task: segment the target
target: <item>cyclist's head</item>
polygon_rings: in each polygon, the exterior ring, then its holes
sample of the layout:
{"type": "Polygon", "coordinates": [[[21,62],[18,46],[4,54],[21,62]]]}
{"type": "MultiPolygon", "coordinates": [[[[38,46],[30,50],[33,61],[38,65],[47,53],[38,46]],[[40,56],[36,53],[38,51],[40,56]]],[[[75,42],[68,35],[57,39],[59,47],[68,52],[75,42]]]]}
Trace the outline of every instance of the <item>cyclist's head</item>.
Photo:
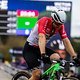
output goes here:
{"type": "Polygon", "coordinates": [[[66,15],[65,11],[61,10],[57,10],[59,11],[51,12],[51,15],[54,21],[60,24],[64,24],[66,21],[66,15]]]}

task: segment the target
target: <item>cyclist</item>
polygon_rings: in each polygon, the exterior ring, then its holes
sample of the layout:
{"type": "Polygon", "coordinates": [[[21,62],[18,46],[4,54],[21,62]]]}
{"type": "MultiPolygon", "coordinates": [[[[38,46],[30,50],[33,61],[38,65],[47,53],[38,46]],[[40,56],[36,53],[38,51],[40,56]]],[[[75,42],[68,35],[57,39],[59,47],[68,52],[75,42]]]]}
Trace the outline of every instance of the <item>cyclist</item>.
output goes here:
{"type": "MultiPolygon", "coordinates": [[[[39,59],[43,58],[42,59],[44,63],[45,63],[49,61],[48,55],[50,57],[51,55],[51,58],[55,56],[52,54],[56,53],[54,54],[59,54],[50,49],[46,47],[46,45],[49,40],[51,36],[57,36],[54,34],[59,33],[64,44],[66,49],[73,59],[74,57],[76,61],[77,59],[76,55],[77,57],[77,55],[74,50],[70,42],[70,40],[69,40],[65,30],[64,24],[66,20],[66,13],[62,10],[57,10],[59,11],[51,12],[51,18],[49,17],[43,17],[40,19],[38,21],[32,30],[28,38],[27,39],[27,40],[24,46],[23,52],[23,56],[27,63],[29,68],[30,68],[30,69],[39,65],[40,64],[38,60],[39,59]]],[[[59,57],[58,55],[57,57],[59,57]]]]}

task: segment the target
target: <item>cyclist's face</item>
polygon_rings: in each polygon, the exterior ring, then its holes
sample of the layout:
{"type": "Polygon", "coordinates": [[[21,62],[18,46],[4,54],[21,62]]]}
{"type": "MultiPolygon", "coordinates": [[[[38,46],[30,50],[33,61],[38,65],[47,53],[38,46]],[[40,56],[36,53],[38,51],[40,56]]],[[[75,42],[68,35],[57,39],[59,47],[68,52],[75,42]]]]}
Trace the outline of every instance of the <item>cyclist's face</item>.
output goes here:
{"type": "Polygon", "coordinates": [[[59,28],[62,24],[61,24],[57,22],[53,21],[53,27],[55,27],[59,28]]]}

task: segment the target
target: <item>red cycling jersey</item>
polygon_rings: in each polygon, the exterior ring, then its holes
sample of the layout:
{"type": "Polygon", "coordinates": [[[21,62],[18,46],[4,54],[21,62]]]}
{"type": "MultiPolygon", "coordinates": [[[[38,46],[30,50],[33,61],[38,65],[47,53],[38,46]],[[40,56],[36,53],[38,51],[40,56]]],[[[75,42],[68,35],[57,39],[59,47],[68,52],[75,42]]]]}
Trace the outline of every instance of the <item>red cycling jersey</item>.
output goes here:
{"type": "Polygon", "coordinates": [[[61,25],[59,28],[55,27],[57,28],[53,27],[52,22],[53,21],[52,18],[46,17],[41,18],[38,22],[38,33],[42,33],[48,36],[49,37],[57,33],[58,31],[62,39],[66,38],[67,36],[66,32],[64,28],[64,25],[61,25]]]}
{"type": "Polygon", "coordinates": [[[38,47],[38,34],[41,33],[45,34],[46,36],[47,42],[49,39],[49,38],[59,32],[60,35],[62,39],[66,38],[67,36],[66,31],[65,33],[64,25],[61,25],[58,29],[57,27],[55,28],[53,27],[52,22],[52,18],[44,17],[40,19],[39,19],[37,23],[32,30],[28,38],[27,37],[27,41],[31,44],[29,45],[37,45],[38,47]]]}

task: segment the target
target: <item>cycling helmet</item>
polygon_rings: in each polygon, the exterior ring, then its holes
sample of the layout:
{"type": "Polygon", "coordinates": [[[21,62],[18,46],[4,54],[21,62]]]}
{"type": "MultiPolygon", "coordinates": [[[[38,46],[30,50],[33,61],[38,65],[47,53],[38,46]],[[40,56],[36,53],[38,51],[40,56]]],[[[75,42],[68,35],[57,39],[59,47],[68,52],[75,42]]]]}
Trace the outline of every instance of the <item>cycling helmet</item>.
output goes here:
{"type": "Polygon", "coordinates": [[[61,24],[64,24],[66,20],[66,13],[62,10],[57,10],[59,11],[51,12],[51,14],[52,18],[57,22],[61,24]]]}

